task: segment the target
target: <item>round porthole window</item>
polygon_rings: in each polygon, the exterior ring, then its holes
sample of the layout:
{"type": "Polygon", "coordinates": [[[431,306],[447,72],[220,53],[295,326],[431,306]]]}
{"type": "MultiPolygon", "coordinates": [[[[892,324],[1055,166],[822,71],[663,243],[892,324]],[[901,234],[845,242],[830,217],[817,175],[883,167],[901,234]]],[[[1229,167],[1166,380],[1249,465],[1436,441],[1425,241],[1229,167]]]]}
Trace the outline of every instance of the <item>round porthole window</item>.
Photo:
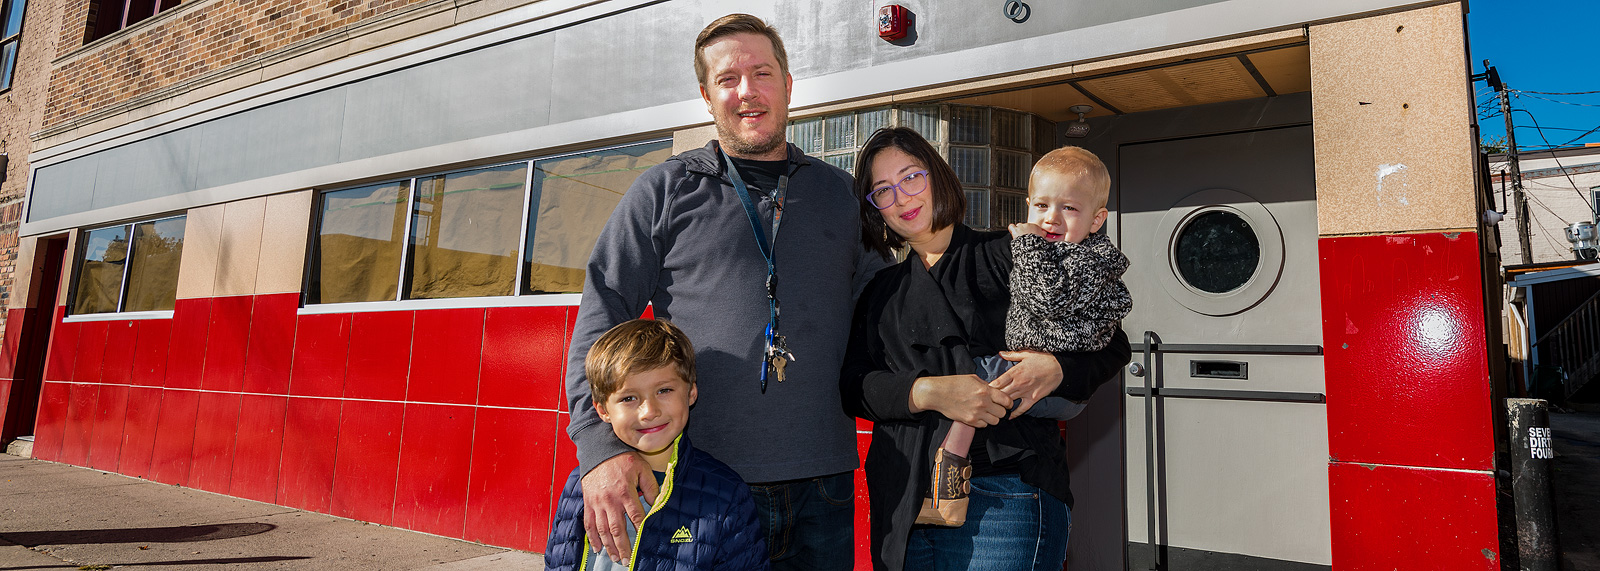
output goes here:
{"type": "Polygon", "coordinates": [[[1175,265],[1181,278],[1192,287],[1208,293],[1220,294],[1235,290],[1245,285],[1258,269],[1261,255],[1260,242],[1249,223],[1235,212],[1223,210],[1211,210],[1192,218],[1178,233],[1173,254],[1175,265]]]}
{"type": "Polygon", "coordinates": [[[1169,271],[1156,272],[1162,287],[1176,301],[1190,310],[1208,316],[1224,316],[1237,314],[1257,305],[1271,293],[1281,276],[1284,263],[1283,232],[1267,208],[1250,196],[1229,189],[1206,189],[1186,196],[1169,208],[1158,225],[1151,255],[1166,262],[1169,271]]]}

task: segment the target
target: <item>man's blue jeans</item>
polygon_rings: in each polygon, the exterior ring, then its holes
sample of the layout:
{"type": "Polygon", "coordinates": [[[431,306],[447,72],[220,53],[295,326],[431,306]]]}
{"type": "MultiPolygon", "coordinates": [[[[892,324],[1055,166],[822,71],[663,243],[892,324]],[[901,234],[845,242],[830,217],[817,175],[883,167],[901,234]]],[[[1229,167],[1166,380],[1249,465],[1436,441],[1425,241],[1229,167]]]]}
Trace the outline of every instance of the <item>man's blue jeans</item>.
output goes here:
{"type": "Polygon", "coordinates": [[[1023,483],[1016,474],[972,478],[966,524],[957,528],[917,526],[910,534],[905,569],[941,571],[1059,571],[1063,567],[1070,528],[1070,511],[1063,502],[1033,486],[1023,483]]]}
{"type": "Polygon", "coordinates": [[[768,547],[774,571],[794,570],[799,571],[850,571],[854,565],[854,481],[853,471],[830,476],[775,483],[751,484],[750,488],[768,547]]]}

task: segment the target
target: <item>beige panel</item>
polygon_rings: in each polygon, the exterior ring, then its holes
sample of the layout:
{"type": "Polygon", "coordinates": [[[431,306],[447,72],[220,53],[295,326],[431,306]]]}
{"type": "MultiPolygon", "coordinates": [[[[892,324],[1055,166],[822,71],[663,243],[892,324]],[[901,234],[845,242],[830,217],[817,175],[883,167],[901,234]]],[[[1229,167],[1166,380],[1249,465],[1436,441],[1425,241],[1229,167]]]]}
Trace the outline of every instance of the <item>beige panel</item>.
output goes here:
{"type": "Polygon", "coordinates": [[[247,295],[254,294],[261,246],[266,197],[233,202],[225,204],[221,237],[213,295],[218,296],[247,295]]]}
{"type": "Polygon", "coordinates": [[[1276,93],[1282,94],[1302,92],[1311,90],[1310,63],[1310,48],[1306,44],[1281,49],[1247,55],[1258,71],[1276,93]]]}
{"type": "Polygon", "coordinates": [[[8,300],[7,309],[19,309],[37,306],[39,293],[32,282],[34,271],[34,267],[38,262],[35,258],[38,237],[19,238],[16,259],[14,263],[14,272],[11,287],[11,295],[8,300]]]}
{"type": "Polygon", "coordinates": [[[1469,128],[1473,109],[1466,59],[1462,7],[1456,3],[1311,27],[1310,43],[1319,233],[1330,235],[1476,229],[1473,173],[1474,145],[1469,128]]]}
{"type": "Polygon", "coordinates": [[[1238,58],[1231,57],[1104,77],[1082,82],[1081,87],[1122,111],[1129,113],[1261,97],[1267,95],[1238,58]]]}
{"type": "Polygon", "coordinates": [[[717,133],[714,125],[706,125],[699,127],[677,131],[673,135],[672,153],[675,155],[690,150],[703,147],[712,140],[716,139],[717,133]]]}
{"type": "Polygon", "coordinates": [[[265,224],[260,241],[260,261],[255,280],[255,291],[259,294],[299,292],[301,288],[309,236],[309,226],[312,215],[312,206],[315,191],[306,191],[270,196],[265,199],[265,224]]]}
{"type": "Polygon", "coordinates": [[[177,299],[209,297],[214,295],[224,216],[224,205],[214,205],[187,210],[184,244],[180,266],[177,299]]]}

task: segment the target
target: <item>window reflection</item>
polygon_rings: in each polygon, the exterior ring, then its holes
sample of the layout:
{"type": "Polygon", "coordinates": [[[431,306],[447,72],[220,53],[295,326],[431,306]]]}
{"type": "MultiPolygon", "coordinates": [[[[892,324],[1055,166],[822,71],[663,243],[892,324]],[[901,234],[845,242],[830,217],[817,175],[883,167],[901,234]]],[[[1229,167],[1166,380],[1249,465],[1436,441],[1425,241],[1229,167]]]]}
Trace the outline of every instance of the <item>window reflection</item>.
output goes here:
{"type": "Polygon", "coordinates": [[[1175,254],[1175,259],[1181,278],[1193,287],[1209,293],[1226,293],[1244,286],[1254,275],[1260,262],[1261,252],[1259,239],[1247,221],[1234,212],[1217,210],[1205,213],[1192,219],[1179,233],[1175,254]]]}
{"type": "Polygon", "coordinates": [[[124,311],[174,310],[180,262],[185,232],[185,217],[134,224],[133,248],[128,271],[126,300],[124,306],[124,311]]]}
{"type": "Polygon", "coordinates": [[[409,180],[325,193],[322,197],[320,224],[314,255],[316,260],[309,303],[327,303],[393,300],[397,298],[398,279],[405,223],[404,204],[409,188],[409,180]]]}
{"type": "Polygon", "coordinates": [[[526,162],[418,179],[413,216],[410,246],[411,266],[406,297],[415,299],[496,296],[512,295],[515,281],[517,246],[527,172],[526,162]]]}
{"type": "Polygon", "coordinates": [[[78,273],[72,313],[79,314],[117,312],[128,247],[126,226],[117,226],[87,232],[84,237],[85,243],[83,261],[78,273]]]}
{"type": "Polygon", "coordinates": [[[605,223],[627,189],[643,171],[662,162],[671,155],[670,142],[662,141],[538,161],[535,164],[526,247],[523,259],[525,277],[522,292],[527,293],[581,292],[588,258],[605,223]]]}

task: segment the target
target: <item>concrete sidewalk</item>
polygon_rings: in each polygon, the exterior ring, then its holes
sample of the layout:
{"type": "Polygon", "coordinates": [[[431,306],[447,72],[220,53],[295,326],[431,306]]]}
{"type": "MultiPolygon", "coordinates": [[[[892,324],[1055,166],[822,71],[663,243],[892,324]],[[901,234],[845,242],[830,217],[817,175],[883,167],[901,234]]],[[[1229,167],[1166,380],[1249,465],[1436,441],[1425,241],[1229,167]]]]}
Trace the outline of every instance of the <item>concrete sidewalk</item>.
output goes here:
{"type": "Polygon", "coordinates": [[[541,555],[477,544],[141,480],[89,469],[0,454],[0,571],[70,569],[208,570],[321,569],[402,570],[426,568],[444,571],[543,569],[541,555]]]}

